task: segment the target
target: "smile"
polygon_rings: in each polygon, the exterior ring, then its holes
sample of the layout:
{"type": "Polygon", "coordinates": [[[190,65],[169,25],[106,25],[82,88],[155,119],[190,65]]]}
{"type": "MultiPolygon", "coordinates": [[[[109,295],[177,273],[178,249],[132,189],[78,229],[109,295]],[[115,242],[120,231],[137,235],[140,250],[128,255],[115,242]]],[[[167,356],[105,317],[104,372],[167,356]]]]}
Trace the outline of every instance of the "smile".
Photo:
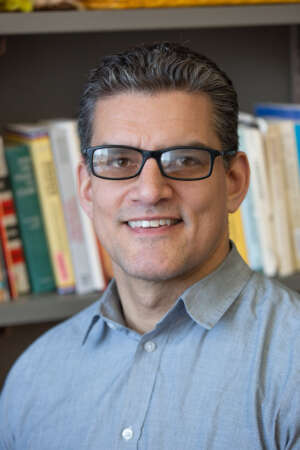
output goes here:
{"type": "Polygon", "coordinates": [[[181,221],[178,219],[154,219],[152,220],[142,220],[128,221],[128,225],[132,228],[156,228],[164,226],[170,226],[176,224],[181,221]]]}

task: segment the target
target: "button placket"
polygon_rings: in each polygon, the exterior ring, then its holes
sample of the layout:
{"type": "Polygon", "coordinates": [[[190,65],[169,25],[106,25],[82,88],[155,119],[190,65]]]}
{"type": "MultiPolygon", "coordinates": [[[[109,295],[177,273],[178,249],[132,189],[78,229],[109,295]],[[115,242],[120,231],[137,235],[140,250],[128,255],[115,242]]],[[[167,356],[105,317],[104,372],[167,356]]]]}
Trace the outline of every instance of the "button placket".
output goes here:
{"type": "MultiPolygon", "coordinates": [[[[123,409],[123,416],[120,423],[119,445],[121,437],[125,447],[134,448],[140,438],[142,427],[145,419],[158,371],[161,355],[168,338],[168,333],[164,333],[154,336],[150,334],[148,339],[142,338],[137,348],[127,385],[127,394],[123,409]]],[[[116,448],[119,448],[117,442],[116,443],[116,448]]]]}

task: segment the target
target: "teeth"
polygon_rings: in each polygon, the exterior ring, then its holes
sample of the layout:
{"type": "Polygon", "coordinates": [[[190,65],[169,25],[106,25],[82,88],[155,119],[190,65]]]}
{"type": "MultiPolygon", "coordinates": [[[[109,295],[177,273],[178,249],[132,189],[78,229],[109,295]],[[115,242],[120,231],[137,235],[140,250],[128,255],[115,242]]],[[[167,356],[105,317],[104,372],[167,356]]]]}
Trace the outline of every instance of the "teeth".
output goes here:
{"type": "Polygon", "coordinates": [[[138,228],[136,227],[145,228],[156,228],[162,226],[169,226],[178,222],[178,220],[174,219],[158,219],[154,220],[149,220],[151,221],[145,220],[129,221],[128,224],[131,228],[138,228]]]}

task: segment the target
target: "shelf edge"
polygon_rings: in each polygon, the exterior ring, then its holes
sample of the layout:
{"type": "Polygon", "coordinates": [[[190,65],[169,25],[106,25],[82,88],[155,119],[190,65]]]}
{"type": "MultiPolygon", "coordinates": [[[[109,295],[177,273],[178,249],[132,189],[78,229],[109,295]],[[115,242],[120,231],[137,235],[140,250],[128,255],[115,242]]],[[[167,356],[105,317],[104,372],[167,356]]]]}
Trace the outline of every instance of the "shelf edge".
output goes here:
{"type": "Polygon", "coordinates": [[[290,4],[219,6],[211,6],[172,8],[159,8],[120,10],[74,11],[61,11],[22,13],[0,13],[0,35],[5,36],[9,35],[30,34],[59,33],[102,32],[167,29],[226,27],[254,26],[271,25],[291,25],[300,23],[300,3],[290,4]]]}

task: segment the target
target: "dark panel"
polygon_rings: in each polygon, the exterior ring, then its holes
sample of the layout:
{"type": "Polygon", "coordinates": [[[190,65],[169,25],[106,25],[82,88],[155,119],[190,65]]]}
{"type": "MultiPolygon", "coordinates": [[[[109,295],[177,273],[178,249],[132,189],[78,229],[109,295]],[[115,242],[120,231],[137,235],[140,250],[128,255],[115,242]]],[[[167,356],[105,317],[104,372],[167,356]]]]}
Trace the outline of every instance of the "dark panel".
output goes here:
{"type": "Polygon", "coordinates": [[[11,366],[19,356],[30,344],[42,334],[55,325],[57,323],[52,322],[36,325],[30,325],[0,328],[0,389],[11,366]]]}
{"type": "Polygon", "coordinates": [[[264,100],[281,102],[289,100],[289,27],[253,27],[245,28],[195,30],[173,30],[138,32],[129,32],[53,35],[12,36],[7,39],[7,53],[0,58],[1,67],[0,72],[0,124],[13,121],[25,121],[66,116],[76,117],[80,92],[88,70],[96,64],[100,56],[108,52],[117,51],[142,42],[150,42],[163,39],[175,40],[189,45],[210,57],[226,70],[233,80],[239,93],[241,109],[251,111],[253,102],[264,100]]]}

